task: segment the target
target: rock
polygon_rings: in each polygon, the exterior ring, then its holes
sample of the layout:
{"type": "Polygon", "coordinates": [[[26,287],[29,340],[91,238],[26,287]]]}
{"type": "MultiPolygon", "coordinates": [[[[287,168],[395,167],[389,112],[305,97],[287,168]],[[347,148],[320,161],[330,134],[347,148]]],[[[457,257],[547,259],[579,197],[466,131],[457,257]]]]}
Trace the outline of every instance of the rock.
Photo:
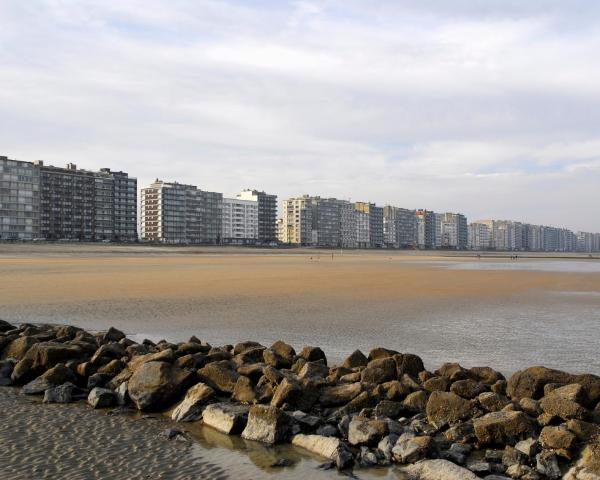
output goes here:
{"type": "Polygon", "coordinates": [[[4,332],[15,329],[17,327],[15,327],[8,322],[4,320],[0,319],[0,332],[4,332]]]}
{"type": "Polygon", "coordinates": [[[233,356],[238,355],[250,350],[260,349],[264,350],[266,348],[261,344],[257,342],[250,341],[243,342],[237,343],[234,347],[233,352],[233,356]]]}
{"type": "Polygon", "coordinates": [[[550,479],[557,479],[561,478],[562,474],[560,469],[558,463],[556,456],[551,452],[540,452],[536,457],[536,468],[537,472],[545,476],[550,479]]]}
{"type": "Polygon", "coordinates": [[[428,436],[416,436],[412,433],[403,433],[398,439],[392,450],[392,454],[394,461],[404,464],[409,463],[413,463],[419,460],[426,458],[428,453],[432,449],[434,442],[432,438],[428,436]]]}
{"type": "Polygon", "coordinates": [[[595,424],[575,419],[572,419],[566,422],[566,426],[569,431],[573,432],[580,441],[586,442],[595,436],[600,434],[600,425],[595,424]]]}
{"type": "Polygon", "coordinates": [[[335,461],[337,460],[339,453],[339,449],[343,447],[343,443],[340,439],[328,436],[299,434],[293,436],[291,441],[292,445],[302,448],[321,457],[335,461]]]}
{"type": "Polygon", "coordinates": [[[382,396],[387,400],[394,401],[401,401],[411,392],[409,388],[396,379],[392,381],[383,383],[381,387],[383,394],[382,396]]]}
{"type": "Polygon", "coordinates": [[[430,392],[438,391],[445,392],[449,390],[450,384],[450,380],[445,377],[432,377],[425,381],[422,386],[425,391],[430,392]]]}
{"type": "Polygon", "coordinates": [[[353,383],[360,382],[361,376],[361,372],[359,371],[355,372],[344,375],[340,377],[340,382],[347,383],[353,383]]]}
{"type": "Polygon", "coordinates": [[[183,400],[173,411],[170,418],[175,421],[181,421],[188,422],[198,420],[202,414],[202,410],[208,403],[214,399],[215,393],[211,387],[203,383],[198,383],[188,390],[183,400]]]}
{"type": "Polygon", "coordinates": [[[539,403],[540,402],[527,397],[523,397],[519,402],[519,405],[522,410],[529,415],[535,417],[542,413],[539,403]]]}
{"type": "Polygon", "coordinates": [[[209,385],[219,392],[224,393],[232,394],[239,376],[237,372],[232,369],[230,364],[226,361],[218,362],[210,363],[198,371],[198,375],[201,381],[209,385]]]}
{"type": "Polygon", "coordinates": [[[419,356],[409,353],[404,354],[398,354],[392,355],[396,363],[397,374],[397,378],[401,378],[406,375],[414,379],[418,377],[419,373],[425,370],[424,365],[422,360],[419,356]]]}
{"type": "Polygon", "coordinates": [[[95,408],[105,408],[110,407],[116,404],[117,400],[115,392],[109,389],[97,387],[92,389],[88,396],[87,400],[88,404],[95,408]]]}
{"type": "Polygon", "coordinates": [[[67,382],[76,383],[76,378],[72,371],[63,364],[58,364],[40,376],[27,384],[22,389],[22,393],[29,394],[42,394],[48,389],[61,385],[67,382]]]}
{"type": "Polygon", "coordinates": [[[401,472],[406,476],[406,480],[480,480],[474,473],[463,467],[457,465],[447,460],[439,459],[433,460],[423,460],[407,467],[402,468],[401,472]]]}
{"type": "Polygon", "coordinates": [[[540,402],[540,408],[544,413],[567,420],[573,418],[582,420],[589,416],[589,411],[578,403],[565,396],[561,395],[561,390],[560,388],[543,397],[540,402]]]}
{"type": "Polygon", "coordinates": [[[469,454],[471,450],[470,445],[458,443],[452,443],[449,449],[441,453],[441,457],[445,459],[450,460],[459,465],[464,465],[469,454]]]}
{"type": "Polygon", "coordinates": [[[76,387],[71,383],[68,382],[64,384],[54,387],[47,389],[44,393],[43,403],[68,403],[72,402],[72,397],[73,391],[76,387]]]}
{"type": "Polygon", "coordinates": [[[388,434],[388,428],[387,423],[381,420],[373,420],[355,415],[350,422],[348,432],[348,440],[351,445],[364,445],[373,446],[377,444],[384,436],[388,434]]]}
{"type": "Polygon", "coordinates": [[[404,407],[402,403],[388,400],[383,400],[378,403],[373,412],[375,417],[380,418],[398,418],[403,410],[404,412],[404,407]]]}
{"type": "Polygon", "coordinates": [[[483,384],[491,386],[497,383],[497,382],[505,380],[505,378],[500,372],[496,371],[489,367],[474,367],[467,370],[467,374],[469,378],[483,384]]]}
{"type": "Polygon", "coordinates": [[[525,370],[516,372],[509,378],[507,389],[508,396],[513,399],[519,400],[524,397],[536,399],[540,399],[543,395],[544,386],[549,383],[553,383],[564,385],[576,383],[582,386],[586,394],[587,400],[592,404],[597,403],[600,398],[600,377],[588,374],[580,375],[573,375],[562,371],[550,369],[543,367],[532,367],[525,370]]]}
{"type": "Polygon", "coordinates": [[[298,381],[290,378],[284,378],[275,391],[271,401],[271,405],[280,408],[286,405],[292,409],[297,409],[305,411],[310,410],[319,398],[319,388],[317,384],[309,380],[302,380],[298,381]]]}
{"type": "Polygon", "coordinates": [[[169,363],[156,361],[145,363],[135,370],[128,383],[128,394],[139,410],[159,409],[171,405],[194,381],[194,374],[190,371],[178,368],[169,363]]]}
{"type": "Polygon", "coordinates": [[[327,424],[320,426],[315,432],[317,435],[329,437],[335,437],[339,435],[339,432],[336,426],[330,424],[327,424]]]}
{"type": "Polygon", "coordinates": [[[478,396],[482,393],[486,391],[486,387],[482,384],[471,379],[467,379],[463,380],[459,380],[453,383],[450,387],[450,391],[464,398],[468,399],[472,399],[478,396]]]}
{"type": "Polygon", "coordinates": [[[294,348],[290,345],[280,340],[271,345],[270,350],[271,350],[281,357],[287,359],[291,362],[296,355],[294,348]]]}
{"type": "Polygon", "coordinates": [[[79,347],[53,342],[39,342],[32,345],[15,367],[12,376],[13,382],[24,382],[40,375],[49,369],[60,363],[64,363],[72,359],[82,358],[82,351],[79,347]]]}
{"type": "Polygon", "coordinates": [[[529,458],[521,452],[517,450],[513,446],[507,445],[504,449],[502,456],[502,464],[507,467],[516,464],[522,464],[530,460],[529,458]]]}
{"type": "Polygon", "coordinates": [[[23,359],[28,350],[35,344],[39,342],[38,340],[30,336],[21,336],[11,341],[2,351],[1,359],[13,359],[18,361],[23,359]]]}
{"type": "Polygon", "coordinates": [[[272,463],[271,463],[270,467],[273,468],[279,468],[292,466],[296,463],[292,460],[287,458],[281,458],[272,463]]]}
{"type": "Polygon", "coordinates": [[[232,400],[241,403],[250,404],[256,402],[256,396],[255,387],[251,379],[245,376],[240,375],[237,380],[232,396],[232,400]]]}
{"type": "Polygon", "coordinates": [[[342,365],[347,368],[363,367],[367,365],[368,361],[367,357],[359,350],[357,349],[345,359],[342,365]]]}
{"type": "Polygon", "coordinates": [[[392,357],[384,357],[382,358],[377,358],[369,362],[366,368],[361,371],[361,382],[379,384],[397,379],[396,362],[392,357]]]}
{"type": "Polygon", "coordinates": [[[513,464],[507,468],[505,473],[512,478],[527,479],[532,479],[538,480],[539,476],[535,474],[532,468],[527,465],[517,464],[513,464]]]}
{"type": "Polygon", "coordinates": [[[235,405],[228,403],[215,403],[207,406],[202,413],[202,417],[203,423],[221,432],[229,435],[240,433],[245,427],[247,422],[249,407],[245,405],[235,405]]]}
{"type": "Polygon", "coordinates": [[[516,440],[530,436],[534,431],[534,427],[533,423],[523,412],[509,411],[501,411],[487,414],[482,417],[474,419],[474,428],[477,439],[482,445],[491,444],[514,444],[516,440]]]}
{"type": "Polygon", "coordinates": [[[473,414],[473,407],[472,403],[451,392],[446,392],[434,391],[429,397],[426,408],[427,418],[429,422],[437,428],[441,428],[450,424],[455,423],[468,417],[473,414]]]}
{"type": "Polygon", "coordinates": [[[120,340],[125,338],[125,334],[121,331],[111,326],[107,331],[99,335],[99,343],[102,344],[113,342],[119,342],[120,340]]]}
{"type": "Polygon", "coordinates": [[[299,372],[298,377],[301,378],[312,379],[325,378],[329,373],[329,369],[323,362],[317,361],[319,362],[308,362],[303,366],[299,372]]]}
{"type": "Polygon", "coordinates": [[[176,351],[176,356],[181,357],[187,355],[192,355],[200,353],[205,354],[209,352],[211,347],[209,345],[203,344],[200,342],[188,342],[179,344],[176,351]]]}
{"type": "Polygon", "coordinates": [[[378,398],[367,391],[363,391],[346,405],[338,410],[337,413],[338,416],[342,416],[358,412],[366,408],[370,408],[375,406],[378,400],[378,398]]]}
{"type": "Polygon", "coordinates": [[[461,366],[457,363],[444,363],[439,369],[434,372],[436,376],[440,376],[448,378],[452,383],[458,380],[462,380],[468,378],[468,372],[461,366]]]}
{"type": "Polygon", "coordinates": [[[130,398],[128,392],[128,381],[124,381],[126,382],[121,383],[115,392],[117,396],[117,402],[119,406],[124,406],[129,402],[130,398]]]}
{"type": "Polygon", "coordinates": [[[566,480],[598,480],[600,477],[600,438],[596,437],[590,441],[583,450],[580,458],[576,465],[565,477],[566,480]]]}
{"type": "Polygon", "coordinates": [[[560,426],[556,427],[552,426],[547,426],[542,429],[539,437],[539,441],[543,448],[554,450],[557,454],[566,458],[570,458],[571,456],[570,451],[574,448],[577,439],[575,435],[564,427],[560,426]]]}
{"type": "Polygon", "coordinates": [[[111,377],[107,375],[105,375],[98,373],[96,373],[88,377],[87,385],[87,389],[90,390],[97,386],[100,387],[104,387],[111,377]]]}
{"type": "Polygon", "coordinates": [[[240,366],[245,364],[262,363],[264,358],[265,347],[260,346],[246,350],[244,352],[234,356],[232,360],[235,365],[240,366]]]}
{"type": "Polygon", "coordinates": [[[254,440],[269,444],[278,443],[286,439],[290,432],[292,424],[292,420],[290,416],[281,410],[273,406],[255,405],[250,408],[246,427],[242,433],[242,438],[249,440],[254,440]]]}
{"type": "Polygon", "coordinates": [[[254,364],[244,365],[237,368],[237,372],[240,376],[244,376],[250,378],[254,383],[258,382],[263,375],[263,370],[266,364],[262,363],[256,363],[254,364]]]}
{"type": "Polygon", "coordinates": [[[326,387],[321,390],[319,401],[322,406],[328,407],[344,405],[348,403],[359,395],[362,391],[362,386],[360,382],[355,382],[357,383],[346,384],[330,387],[326,387]]]}
{"type": "Polygon", "coordinates": [[[471,471],[479,475],[481,475],[489,473],[492,471],[492,467],[490,463],[489,462],[479,461],[473,461],[469,463],[468,462],[467,468],[471,471]]]}
{"type": "Polygon", "coordinates": [[[0,386],[7,386],[12,384],[11,376],[14,369],[15,364],[15,360],[2,360],[0,363],[0,386]]]}
{"type": "Polygon", "coordinates": [[[287,357],[283,357],[271,349],[266,349],[262,352],[264,363],[278,369],[283,368],[290,368],[293,362],[291,358],[287,357]]]}
{"type": "Polygon", "coordinates": [[[511,402],[505,397],[493,392],[482,392],[477,398],[479,403],[486,411],[490,412],[499,411],[503,409],[503,408],[511,402]]]}
{"type": "Polygon", "coordinates": [[[373,360],[378,359],[390,357],[392,357],[395,355],[400,354],[397,351],[381,347],[377,347],[375,348],[374,348],[369,352],[368,359],[369,362],[373,360]]]}
{"type": "Polygon", "coordinates": [[[319,360],[323,360],[327,365],[327,360],[324,352],[318,347],[305,346],[298,356],[304,359],[308,362],[318,361],[319,360]]]}
{"type": "Polygon", "coordinates": [[[100,346],[96,351],[90,360],[91,364],[103,364],[100,359],[120,359],[127,354],[126,353],[125,349],[122,345],[118,343],[113,342],[111,343],[106,343],[100,346]]]}
{"type": "Polygon", "coordinates": [[[444,438],[451,441],[464,443],[469,442],[474,439],[474,429],[472,420],[467,420],[467,421],[458,423],[455,425],[447,429],[443,434],[444,438]]]}
{"type": "Polygon", "coordinates": [[[109,362],[98,369],[97,373],[101,374],[105,374],[111,378],[115,376],[121,372],[125,368],[125,364],[119,359],[114,359],[109,362]]]}
{"type": "Polygon", "coordinates": [[[402,403],[402,404],[406,411],[414,414],[416,413],[425,412],[428,400],[428,394],[424,391],[418,391],[408,394],[402,403]]]}
{"type": "Polygon", "coordinates": [[[529,438],[516,443],[515,449],[519,452],[530,458],[534,456],[537,452],[539,446],[538,441],[534,438],[529,438]]]}

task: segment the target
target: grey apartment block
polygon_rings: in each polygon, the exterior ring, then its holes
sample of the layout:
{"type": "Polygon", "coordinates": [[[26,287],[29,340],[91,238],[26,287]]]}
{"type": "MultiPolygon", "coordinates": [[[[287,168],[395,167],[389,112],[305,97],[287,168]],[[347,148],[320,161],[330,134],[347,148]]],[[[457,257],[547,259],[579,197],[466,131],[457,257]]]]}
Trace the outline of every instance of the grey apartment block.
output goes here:
{"type": "Polygon", "coordinates": [[[0,240],[32,240],[39,237],[39,172],[32,163],[8,159],[4,156],[0,156],[0,240]]]}
{"type": "Polygon", "coordinates": [[[258,202],[258,243],[268,243],[277,241],[278,236],[277,231],[277,196],[265,192],[252,189],[247,189],[238,194],[236,198],[243,200],[252,200],[258,202]]]}
{"type": "Polygon", "coordinates": [[[340,201],[334,198],[326,198],[314,197],[312,200],[312,207],[313,211],[312,216],[313,245],[324,247],[339,247],[341,244],[341,205],[340,201]]]}
{"type": "Polygon", "coordinates": [[[392,248],[406,248],[415,246],[417,241],[417,221],[415,211],[407,209],[391,206],[385,206],[383,210],[384,241],[386,246],[392,248]]]}
{"type": "Polygon", "coordinates": [[[437,244],[436,233],[437,214],[432,211],[424,210],[417,210],[415,214],[417,219],[417,244],[420,249],[428,249],[435,248],[437,244]]]}
{"type": "Polygon", "coordinates": [[[221,193],[201,191],[195,186],[176,183],[168,183],[158,180],[151,185],[141,190],[141,240],[146,241],[173,244],[217,244],[221,242],[222,218],[222,207],[223,197],[221,193]]]}

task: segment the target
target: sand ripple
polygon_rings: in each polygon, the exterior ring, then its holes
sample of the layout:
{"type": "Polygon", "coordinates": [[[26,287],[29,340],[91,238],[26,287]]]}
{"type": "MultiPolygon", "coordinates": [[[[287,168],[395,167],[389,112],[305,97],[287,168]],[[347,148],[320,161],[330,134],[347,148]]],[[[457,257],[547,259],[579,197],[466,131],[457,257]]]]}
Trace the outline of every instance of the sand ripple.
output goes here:
{"type": "Polygon", "coordinates": [[[166,428],[171,426],[168,421],[160,418],[143,420],[130,418],[122,415],[108,416],[103,412],[93,411],[83,404],[69,405],[40,405],[30,397],[25,398],[17,390],[3,387],[0,391],[0,479],[8,480],[67,479],[71,480],[106,479],[153,479],[166,479],[181,480],[194,479],[219,480],[229,478],[223,469],[202,458],[193,442],[169,441],[159,435],[166,428]]]}

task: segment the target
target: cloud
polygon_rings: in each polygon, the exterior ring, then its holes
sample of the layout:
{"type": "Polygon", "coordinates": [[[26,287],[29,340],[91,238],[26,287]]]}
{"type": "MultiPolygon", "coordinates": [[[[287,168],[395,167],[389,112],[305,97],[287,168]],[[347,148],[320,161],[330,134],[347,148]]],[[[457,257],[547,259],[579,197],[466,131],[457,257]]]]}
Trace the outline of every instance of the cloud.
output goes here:
{"type": "Polygon", "coordinates": [[[138,176],[140,184],[159,178],[189,182],[231,195],[241,188],[256,186],[286,197],[307,193],[466,213],[470,217],[503,217],[600,231],[597,187],[600,181],[600,64],[595,60],[600,47],[600,7],[584,2],[535,1],[376,1],[368,6],[358,1],[238,2],[175,0],[62,2],[57,0],[0,3],[0,134],[1,154],[26,160],[41,159],[58,165],[73,161],[86,168],[120,168],[138,176]]]}

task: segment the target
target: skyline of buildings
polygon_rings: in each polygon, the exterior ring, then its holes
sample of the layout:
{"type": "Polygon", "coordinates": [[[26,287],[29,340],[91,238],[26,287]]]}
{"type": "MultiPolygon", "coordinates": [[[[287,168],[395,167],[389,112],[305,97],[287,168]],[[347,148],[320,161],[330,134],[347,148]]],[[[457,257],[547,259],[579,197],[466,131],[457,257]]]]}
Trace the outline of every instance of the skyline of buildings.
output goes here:
{"type": "Polygon", "coordinates": [[[485,219],[468,222],[464,213],[440,212],[423,209],[413,210],[392,205],[380,206],[374,203],[304,195],[282,200],[281,217],[277,215],[277,196],[253,189],[244,189],[232,199],[220,193],[202,190],[196,186],[158,180],[137,192],[137,178],[106,168],[95,171],[79,169],[72,162],[64,168],[45,165],[42,161],[24,162],[0,156],[0,240],[62,240],[130,242],[138,241],[186,244],[272,245],[276,242],[292,245],[346,248],[380,248],[463,249],[508,251],[591,252],[600,251],[600,233],[573,231],[560,227],[532,224],[510,220],[485,219]]]}

